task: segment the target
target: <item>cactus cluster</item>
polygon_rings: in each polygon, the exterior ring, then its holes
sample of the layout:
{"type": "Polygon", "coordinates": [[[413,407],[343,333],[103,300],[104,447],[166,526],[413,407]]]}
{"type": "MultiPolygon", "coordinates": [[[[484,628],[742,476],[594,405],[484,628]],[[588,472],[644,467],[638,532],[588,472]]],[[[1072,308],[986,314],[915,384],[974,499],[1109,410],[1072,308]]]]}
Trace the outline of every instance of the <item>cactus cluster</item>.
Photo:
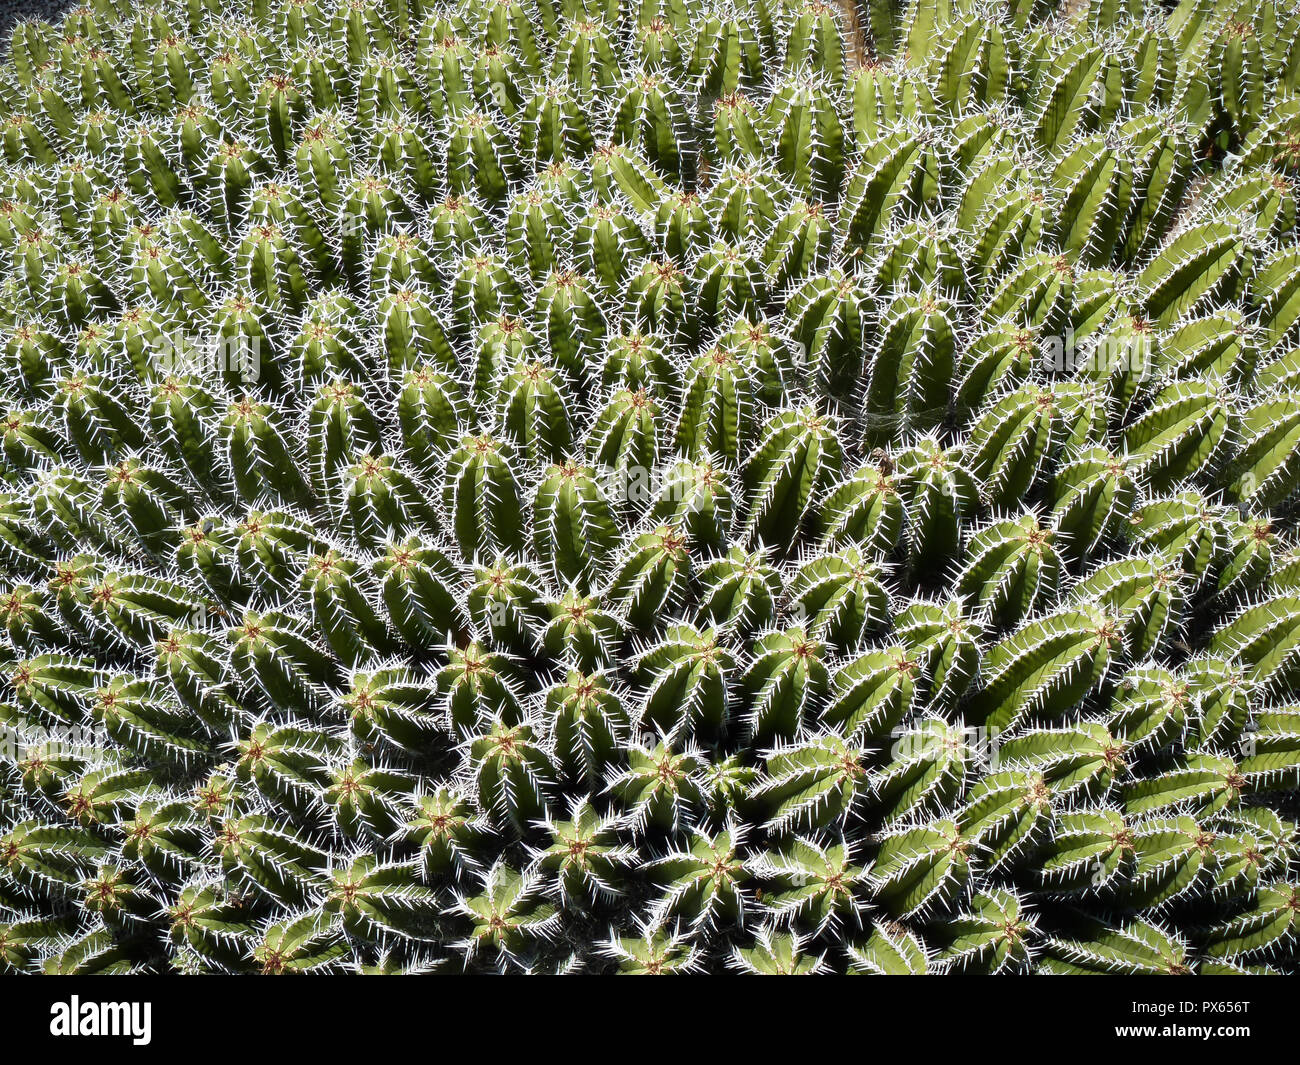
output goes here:
{"type": "Polygon", "coordinates": [[[9,971],[995,973],[1297,972],[1300,950],[1300,230],[1300,13],[1286,0],[96,0],[56,25],[19,23],[0,77],[0,963],[9,971]]]}

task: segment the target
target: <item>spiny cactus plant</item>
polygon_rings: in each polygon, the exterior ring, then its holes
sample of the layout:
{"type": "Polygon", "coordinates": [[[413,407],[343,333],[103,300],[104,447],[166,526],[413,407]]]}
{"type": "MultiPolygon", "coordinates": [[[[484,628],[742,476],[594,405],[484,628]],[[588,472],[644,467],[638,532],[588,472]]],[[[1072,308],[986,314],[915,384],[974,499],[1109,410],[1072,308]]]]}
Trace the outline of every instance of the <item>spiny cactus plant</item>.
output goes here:
{"type": "Polygon", "coordinates": [[[58,25],[18,24],[0,85],[0,969],[26,972],[234,972],[1295,973],[1300,965],[1300,322],[1300,14],[1281,0],[1084,0],[94,0],[58,25]]]}

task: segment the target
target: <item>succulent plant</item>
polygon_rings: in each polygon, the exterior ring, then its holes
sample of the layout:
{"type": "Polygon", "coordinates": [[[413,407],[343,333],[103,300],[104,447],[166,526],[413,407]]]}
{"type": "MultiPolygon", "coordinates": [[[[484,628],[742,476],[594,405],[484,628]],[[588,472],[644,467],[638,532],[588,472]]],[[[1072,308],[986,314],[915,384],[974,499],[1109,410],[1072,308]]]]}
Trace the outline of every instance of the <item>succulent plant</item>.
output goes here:
{"type": "Polygon", "coordinates": [[[1300,15],[1284,0],[943,0],[232,0],[93,0],[58,24],[18,23],[0,82],[0,971],[95,972],[1153,973],[1300,972],[1300,229],[1300,15]]]}

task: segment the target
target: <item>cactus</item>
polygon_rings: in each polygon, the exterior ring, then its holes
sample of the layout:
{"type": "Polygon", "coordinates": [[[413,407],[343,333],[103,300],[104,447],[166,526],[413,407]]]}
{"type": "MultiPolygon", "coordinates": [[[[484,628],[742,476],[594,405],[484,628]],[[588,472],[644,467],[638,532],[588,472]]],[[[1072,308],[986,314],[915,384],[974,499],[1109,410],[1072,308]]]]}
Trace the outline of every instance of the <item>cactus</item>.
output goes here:
{"type": "Polygon", "coordinates": [[[0,75],[0,972],[238,972],[1297,973],[1300,734],[1300,229],[1300,22],[1277,3],[732,0],[238,1],[93,2],[54,27],[19,21],[0,75]]]}

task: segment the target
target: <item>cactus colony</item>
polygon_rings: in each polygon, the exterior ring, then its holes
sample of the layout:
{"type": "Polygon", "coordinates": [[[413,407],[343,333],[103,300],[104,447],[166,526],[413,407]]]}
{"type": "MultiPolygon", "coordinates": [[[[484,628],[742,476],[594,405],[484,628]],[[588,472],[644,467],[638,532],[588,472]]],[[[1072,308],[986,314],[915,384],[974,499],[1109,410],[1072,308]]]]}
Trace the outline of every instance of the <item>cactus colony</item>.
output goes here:
{"type": "Polygon", "coordinates": [[[159,0],[94,0],[58,25],[19,23],[0,80],[0,414],[0,967],[11,971],[997,973],[1296,972],[1300,938],[1300,507],[1300,15],[1284,0],[869,0],[159,0]]]}

